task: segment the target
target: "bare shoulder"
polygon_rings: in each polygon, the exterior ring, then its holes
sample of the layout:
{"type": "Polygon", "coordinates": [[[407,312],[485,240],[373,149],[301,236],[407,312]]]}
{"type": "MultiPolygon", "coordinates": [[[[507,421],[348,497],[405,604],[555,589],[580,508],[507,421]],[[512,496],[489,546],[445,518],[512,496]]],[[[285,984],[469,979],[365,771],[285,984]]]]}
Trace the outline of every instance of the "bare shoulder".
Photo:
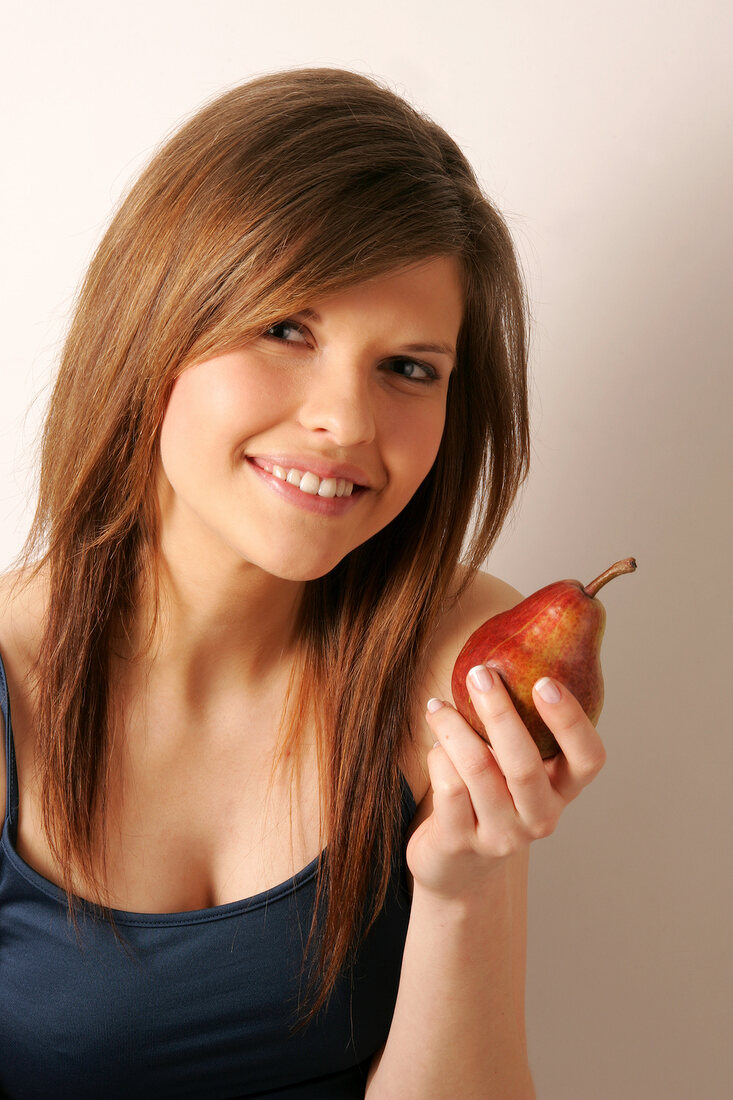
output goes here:
{"type": "Polygon", "coordinates": [[[48,586],[45,572],[33,576],[29,570],[17,570],[0,575],[0,653],[12,662],[14,658],[31,659],[39,644],[47,603],[48,586]]]}
{"type": "MultiPolygon", "coordinates": [[[[450,660],[451,671],[460,650],[470,634],[487,619],[511,608],[523,599],[522,594],[508,583],[484,571],[478,571],[473,576],[461,595],[452,598],[442,619],[433,644],[432,661],[439,666],[443,660],[450,660]]],[[[460,565],[451,591],[455,593],[464,582],[468,569],[460,565]]]]}
{"type": "MultiPolygon", "coordinates": [[[[30,682],[30,673],[38,648],[46,604],[46,587],[43,575],[33,578],[23,571],[19,570],[0,575],[0,655],[5,669],[12,712],[13,728],[16,751],[20,755],[26,746],[22,744],[23,732],[32,726],[32,702],[30,682]]],[[[4,818],[6,802],[6,781],[7,769],[4,744],[4,723],[0,714],[0,819],[4,818]]]]}
{"type": "MultiPolygon", "coordinates": [[[[427,700],[433,696],[453,703],[451,681],[454,664],[468,637],[486,620],[513,607],[523,599],[522,594],[508,583],[486,572],[479,571],[472,578],[463,592],[457,599],[451,598],[435,632],[427,657],[426,669],[417,686],[413,727],[413,743],[406,772],[418,802],[427,793],[429,782],[425,759],[434,741],[434,737],[424,717],[427,700]]],[[[465,579],[467,571],[464,566],[460,566],[451,592],[456,593],[465,579]]]]}

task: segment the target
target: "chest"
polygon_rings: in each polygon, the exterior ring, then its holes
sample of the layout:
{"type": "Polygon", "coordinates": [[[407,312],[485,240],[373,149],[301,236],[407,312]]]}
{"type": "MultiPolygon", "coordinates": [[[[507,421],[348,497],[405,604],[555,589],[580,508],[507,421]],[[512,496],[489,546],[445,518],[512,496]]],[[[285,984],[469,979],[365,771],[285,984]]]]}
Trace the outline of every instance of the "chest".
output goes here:
{"type": "Polygon", "coordinates": [[[316,1029],[293,1031],[303,1000],[304,937],[310,925],[315,897],[314,874],[308,871],[291,886],[221,910],[199,914],[178,913],[125,916],[117,923],[118,943],[106,922],[83,921],[78,944],[61,905],[5,864],[0,875],[0,940],[3,944],[0,995],[0,1077],[9,1095],[125,1098],[138,1095],[143,1081],[146,1095],[230,1097],[255,1088],[258,1094],[312,1097],[315,1079],[321,1096],[362,1097],[369,1058],[386,1039],[395,1002],[410,902],[396,874],[385,908],[359,954],[355,975],[341,975],[316,1029]]]}
{"type": "MultiPolygon", "coordinates": [[[[115,909],[143,913],[173,913],[207,908],[251,898],[285,882],[311,863],[327,843],[323,830],[314,722],[304,723],[297,769],[286,756],[282,768],[273,768],[281,722],[282,691],[275,691],[267,698],[229,701],[212,715],[194,714],[164,694],[145,697],[138,691],[123,698],[114,726],[107,786],[105,877],[108,903],[115,909]]],[[[20,812],[16,850],[23,860],[51,882],[61,885],[61,876],[43,832],[33,747],[34,710],[17,691],[14,721],[20,789],[20,812]]],[[[420,802],[429,782],[419,754],[405,753],[402,768],[416,801],[420,802]]],[[[79,883],[74,887],[79,896],[89,896],[89,890],[79,883]]]]}
{"type": "MultiPolygon", "coordinates": [[[[105,880],[110,906],[128,911],[158,913],[201,909],[249,898],[287,880],[313,860],[323,848],[315,744],[310,729],[305,729],[299,768],[273,768],[277,723],[266,707],[245,716],[230,715],[213,724],[187,721],[182,714],[142,714],[132,708],[115,736],[110,755],[106,813],[105,880]]],[[[60,878],[41,826],[38,791],[32,779],[34,769],[19,758],[20,814],[17,844],[19,855],[42,875],[59,885],[60,878]]]]}

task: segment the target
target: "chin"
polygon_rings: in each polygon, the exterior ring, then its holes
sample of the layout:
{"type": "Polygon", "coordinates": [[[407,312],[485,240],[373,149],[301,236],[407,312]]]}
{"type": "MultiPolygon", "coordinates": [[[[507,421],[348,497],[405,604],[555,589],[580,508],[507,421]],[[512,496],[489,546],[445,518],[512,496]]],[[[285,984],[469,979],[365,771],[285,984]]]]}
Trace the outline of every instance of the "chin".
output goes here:
{"type": "Polygon", "coordinates": [[[315,580],[327,575],[339,564],[340,559],[321,560],[317,562],[305,562],[301,556],[298,561],[287,562],[287,561],[266,560],[256,563],[262,571],[274,577],[295,583],[315,580]]]}

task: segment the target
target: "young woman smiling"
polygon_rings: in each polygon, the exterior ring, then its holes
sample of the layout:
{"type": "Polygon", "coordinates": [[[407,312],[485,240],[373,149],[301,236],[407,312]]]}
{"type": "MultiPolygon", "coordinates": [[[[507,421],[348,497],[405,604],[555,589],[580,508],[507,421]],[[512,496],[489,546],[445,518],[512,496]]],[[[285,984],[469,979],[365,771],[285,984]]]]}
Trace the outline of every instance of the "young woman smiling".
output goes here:
{"type": "Polygon", "coordinates": [[[0,583],[0,696],[5,727],[0,903],[0,1085],[8,1097],[228,1097],[521,1100],[534,1095],[523,1029],[528,845],[551,832],[563,808],[596,774],[605,756],[597,733],[562,684],[557,702],[534,695],[564,754],[544,764],[496,675],[468,685],[492,740],[491,750],[448,702],[453,663],[469,632],[522,597],[481,569],[529,467],[524,296],[509,233],[455,143],[439,127],[374,80],[338,69],[305,69],[262,76],[213,100],[162,146],[115,213],[81,288],[44,427],[37,512],[22,556],[0,583]]]}

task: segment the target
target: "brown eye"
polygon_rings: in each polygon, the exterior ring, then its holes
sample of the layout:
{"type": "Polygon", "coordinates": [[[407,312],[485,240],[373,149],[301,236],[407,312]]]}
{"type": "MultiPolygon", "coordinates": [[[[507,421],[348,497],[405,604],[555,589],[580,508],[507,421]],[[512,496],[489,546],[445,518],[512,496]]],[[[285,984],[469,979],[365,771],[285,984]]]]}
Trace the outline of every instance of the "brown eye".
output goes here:
{"type": "Polygon", "coordinates": [[[406,368],[406,373],[401,374],[402,378],[420,383],[430,383],[439,380],[438,372],[429,364],[421,363],[415,360],[407,358],[397,358],[390,361],[392,365],[396,364],[402,367],[406,368]]]}
{"type": "Polygon", "coordinates": [[[305,339],[305,333],[303,327],[297,323],[288,320],[275,323],[263,333],[266,337],[284,342],[303,342],[305,339]],[[294,332],[296,334],[296,339],[291,336],[294,332]]]}

